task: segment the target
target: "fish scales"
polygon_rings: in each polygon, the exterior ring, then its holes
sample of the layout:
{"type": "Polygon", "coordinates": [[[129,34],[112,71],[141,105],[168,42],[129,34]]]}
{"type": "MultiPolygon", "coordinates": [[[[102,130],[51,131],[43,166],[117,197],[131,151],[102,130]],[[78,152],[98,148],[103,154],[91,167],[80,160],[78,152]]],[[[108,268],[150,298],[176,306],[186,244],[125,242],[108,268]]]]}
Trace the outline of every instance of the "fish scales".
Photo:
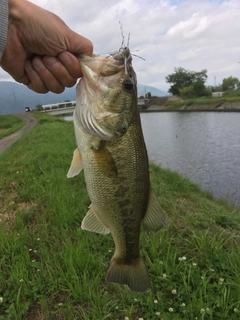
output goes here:
{"type": "Polygon", "coordinates": [[[76,176],[83,168],[88,194],[92,202],[88,212],[82,223],[82,229],[105,234],[111,232],[115,245],[115,252],[106,275],[107,281],[128,285],[133,291],[141,292],[150,289],[150,283],[146,267],[140,254],[139,243],[141,225],[148,231],[157,231],[165,224],[165,214],[156,197],[152,192],[149,180],[148,157],[142,132],[140,118],[137,105],[136,76],[132,67],[128,52],[123,54],[123,62],[121,63],[112,57],[107,58],[101,57],[81,57],[80,61],[83,73],[83,77],[77,87],[77,104],[74,116],[74,125],[78,149],[75,150],[71,166],[68,173],[68,177],[76,176]]]}

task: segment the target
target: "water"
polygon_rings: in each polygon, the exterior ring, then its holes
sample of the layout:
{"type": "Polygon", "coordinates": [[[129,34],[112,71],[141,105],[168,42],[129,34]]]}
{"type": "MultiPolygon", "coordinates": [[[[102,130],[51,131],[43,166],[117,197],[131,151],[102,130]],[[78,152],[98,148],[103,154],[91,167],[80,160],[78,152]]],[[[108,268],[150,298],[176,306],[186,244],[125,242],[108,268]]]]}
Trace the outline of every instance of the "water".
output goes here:
{"type": "MultiPolygon", "coordinates": [[[[160,112],[158,113],[141,113],[142,126],[149,157],[150,161],[163,167],[175,171],[188,178],[192,181],[198,183],[202,188],[211,192],[217,197],[221,197],[234,204],[240,207],[240,113],[230,112],[211,112],[160,112]]],[[[66,120],[73,120],[71,117],[66,120]]]]}
{"type": "Polygon", "coordinates": [[[169,113],[165,112],[163,113],[149,113],[141,114],[142,126],[150,160],[164,168],[168,168],[175,171],[188,178],[192,181],[198,183],[202,188],[211,192],[217,197],[222,197],[240,207],[240,113],[196,112],[183,113],[177,112],[169,113]]]}

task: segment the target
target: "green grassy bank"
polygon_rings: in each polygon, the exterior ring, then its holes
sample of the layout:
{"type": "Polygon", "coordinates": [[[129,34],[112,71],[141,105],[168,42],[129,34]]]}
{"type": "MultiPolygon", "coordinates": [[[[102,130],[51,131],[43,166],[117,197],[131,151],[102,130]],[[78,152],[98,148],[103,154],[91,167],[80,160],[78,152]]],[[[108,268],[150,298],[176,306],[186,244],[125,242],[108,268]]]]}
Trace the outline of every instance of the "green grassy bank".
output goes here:
{"type": "Polygon", "coordinates": [[[10,115],[0,115],[0,139],[1,139],[13,133],[21,128],[25,123],[26,122],[22,119],[16,116],[10,115]]]}
{"type": "Polygon", "coordinates": [[[174,173],[151,165],[150,169],[153,188],[168,216],[168,223],[164,229],[154,234],[141,233],[141,252],[145,259],[152,284],[152,290],[143,294],[136,294],[125,287],[106,283],[105,278],[106,269],[114,251],[114,246],[111,235],[105,236],[80,230],[80,225],[90,203],[85,187],[83,173],[72,179],[66,178],[75,145],[75,141],[72,124],[47,115],[38,115],[39,122],[33,129],[26,133],[0,157],[0,320],[41,320],[46,319],[69,320],[78,319],[93,320],[142,319],[147,320],[208,319],[240,319],[240,211],[202,191],[194,184],[174,173]]]}
{"type": "MultiPolygon", "coordinates": [[[[225,96],[217,98],[209,97],[204,97],[196,99],[188,99],[184,100],[179,97],[173,97],[159,97],[154,100],[152,104],[159,107],[159,111],[229,111],[240,111],[240,96],[225,96]]],[[[144,110],[148,112],[148,109],[144,110]]],[[[149,108],[149,112],[150,110],[152,108],[149,108]]]]}

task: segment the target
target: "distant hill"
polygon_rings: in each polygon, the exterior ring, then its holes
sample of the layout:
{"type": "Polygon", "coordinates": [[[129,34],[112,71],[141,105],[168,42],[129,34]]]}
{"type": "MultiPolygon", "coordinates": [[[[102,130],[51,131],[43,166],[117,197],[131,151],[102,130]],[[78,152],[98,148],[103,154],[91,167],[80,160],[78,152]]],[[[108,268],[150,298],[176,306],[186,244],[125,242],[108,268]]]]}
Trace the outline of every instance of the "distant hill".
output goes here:
{"type": "Polygon", "coordinates": [[[156,96],[161,97],[159,96],[164,96],[168,95],[167,93],[155,87],[150,86],[146,85],[139,84],[137,85],[138,89],[138,95],[142,95],[146,93],[151,92],[152,97],[153,96],[156,96]]]}
{"type": "MultiPolygon", "coordinates": [[[[60,94],[49,93],[45,94],[39,94],[34,92],[30,90],[25,86],[16,82],[12,82],[0,81],[0,114],[8,114],[20,112],[25,112],[25,108],[28,107],[35,109],[36,105],[41,104],[47,104],[61,102],[67,100],[76,100],[76,86],[70,88],[66,88],[64,92],[60,94]]],[[[159,89],[150,86],[138,84],[138,94],[143,94],[149,92],[153,95],[158,96],[163,96],[167,94],[159,89]]]]}

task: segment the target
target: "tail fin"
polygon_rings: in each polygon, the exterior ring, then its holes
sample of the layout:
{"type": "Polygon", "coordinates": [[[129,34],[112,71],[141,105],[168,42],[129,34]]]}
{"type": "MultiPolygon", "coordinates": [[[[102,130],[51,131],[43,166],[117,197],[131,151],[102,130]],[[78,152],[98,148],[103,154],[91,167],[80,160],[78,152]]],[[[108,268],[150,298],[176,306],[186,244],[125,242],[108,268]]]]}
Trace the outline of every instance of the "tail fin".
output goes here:
{"type": "Polygon", "coordinates": [[[149,290],[151,287],[149,278],[147,270],[144,262],[141,256],[130,264],[125,264],[117,259],[113,258],[108,269],[106,277],[106,281],[121,284],[126,284],[132,290],[138,292],[143,292],[149,290]]]}

